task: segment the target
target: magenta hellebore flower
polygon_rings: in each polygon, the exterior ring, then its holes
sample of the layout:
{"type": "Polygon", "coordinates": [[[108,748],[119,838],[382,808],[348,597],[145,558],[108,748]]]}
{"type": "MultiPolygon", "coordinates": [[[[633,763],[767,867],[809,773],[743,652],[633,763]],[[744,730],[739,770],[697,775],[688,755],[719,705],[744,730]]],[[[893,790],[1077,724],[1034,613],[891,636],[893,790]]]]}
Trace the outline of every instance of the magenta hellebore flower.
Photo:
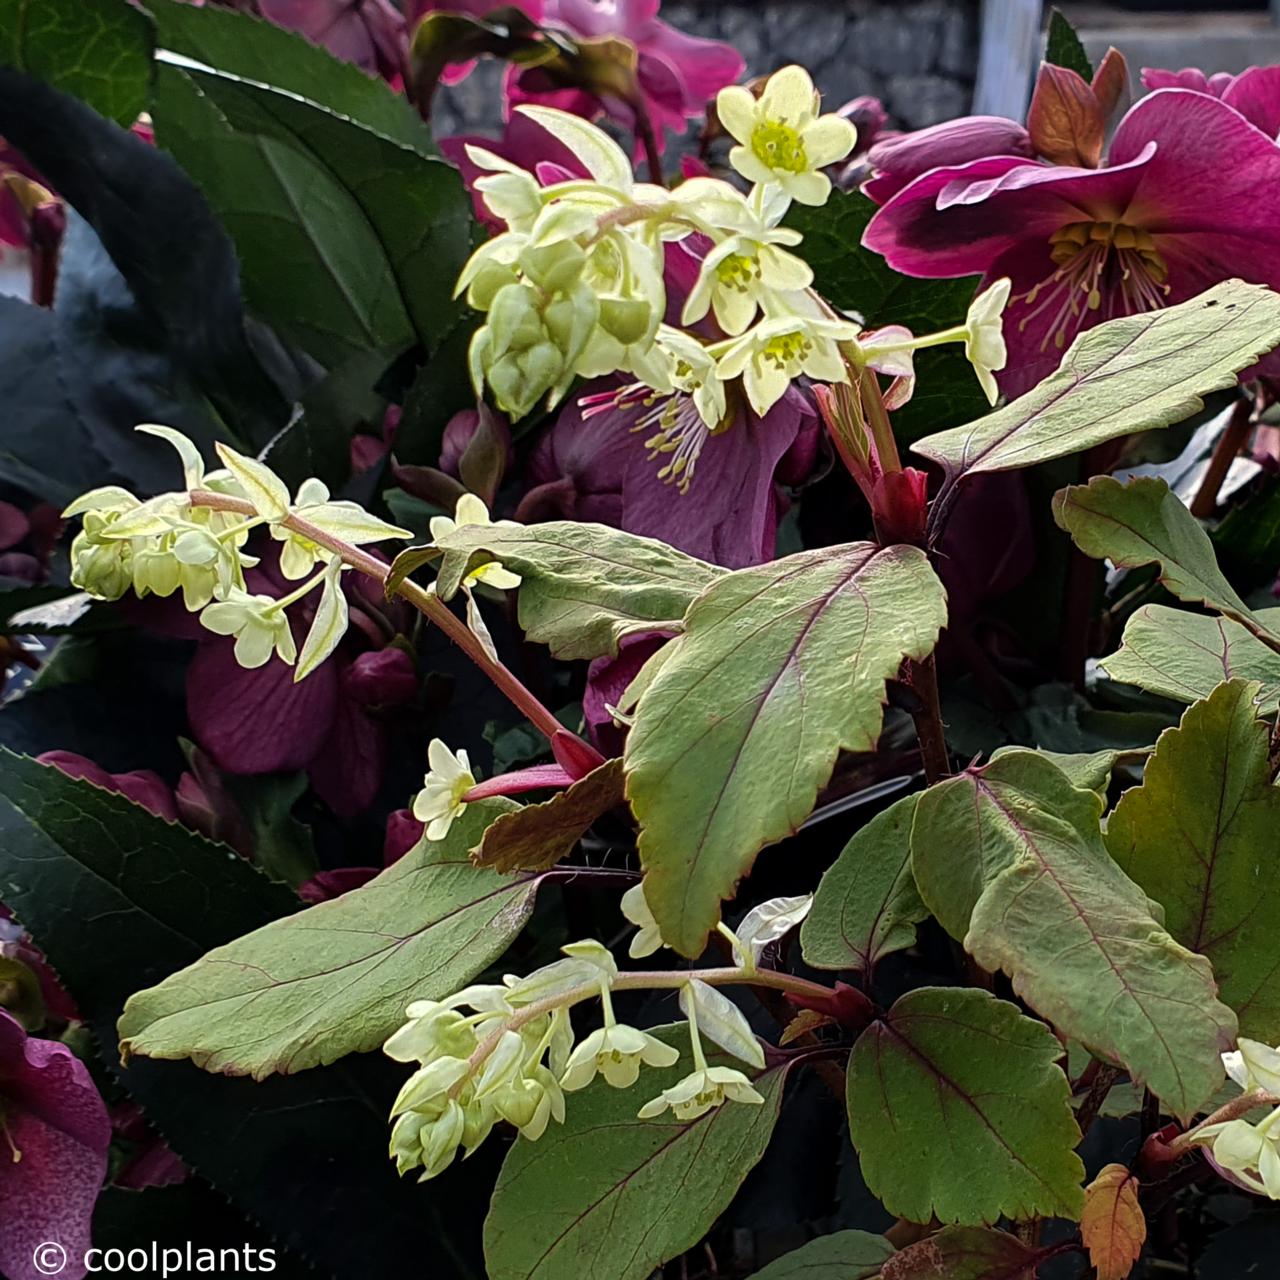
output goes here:
{"type": "MultiPolygon", "coordinates": [[[[1130,108],[1115,131],[1106,160],[1099,168],[1044,163],[1010,151],[973,155],[973,135],[963,135],[967,151],[956,163],[938,145],[938,131],[927,131],[914,155],[908,138],[895,141],[893,163],[903,176],[929,165],[887,199],[867,227],[863,242],[904,274],[926,277],[983,276],[983,286],[1007,276],[1014,286],[1003,326],[1010,357],[1000,385],[1009,396],[1023,393],[1057,367],[1064,349],[1079,332],[1107,319],[1185,301],[1230,276],[1280,288],[1280,206],[1258,195],[1280,185],[1280,147],[1254,123],[1275,80],[1270,70],[1236,78],[1238,101],[1249,104],[1249,117],[1224,97],[1182,88],[1159,89],[1130,108]]],[[[886,189],[874,178],[868,188],[874,197],[886,189]]],[[[1264,374],[1274,355],[1257,368],[1264,374]]],[[[1280,91],[1269,100],[1280,107],[1280,91]]]]}
{"type": "MultiPolygon", "coordinates": [[[[658,18],[661,0],[546,0],[544,22],[585,39],[621,37],[637,49],[637,78],[645,109],[655,133],[659,151],[663,150],[665,128],[683,134],[689,120],[701,116],[720,89],[736,81],[744,69],[743,57],[730,44],[684,34],[658,18]]],[[[524,70],[513,67],[508,75],[507,87],[510,106],[525,102],[539,102],[589,116],[604,113],[635,133],[638,118],[633,104],[614,97],[597,97],[579,90],[547,86],[535,66],[524,70]]]]}
{"type": "MultiPolygon", "coordinates": [[[[111,1130],[109,1114],[83,1063],[64,1044],[30,1037],[20,1023],[0,1009],[0,1273],[12,1280],[39,1280],[52,1272],[41,1264],[40,1247],[53,1241],[65,1251],[67,1262],[56,1269],[59,1275],[77,1280],[86,1275],[85,1254],[90,1245],[90,1218],[106,1173],[111,1130]]],[[[44,1255],[50,1264],[58,1259],[44,1255]]]]}

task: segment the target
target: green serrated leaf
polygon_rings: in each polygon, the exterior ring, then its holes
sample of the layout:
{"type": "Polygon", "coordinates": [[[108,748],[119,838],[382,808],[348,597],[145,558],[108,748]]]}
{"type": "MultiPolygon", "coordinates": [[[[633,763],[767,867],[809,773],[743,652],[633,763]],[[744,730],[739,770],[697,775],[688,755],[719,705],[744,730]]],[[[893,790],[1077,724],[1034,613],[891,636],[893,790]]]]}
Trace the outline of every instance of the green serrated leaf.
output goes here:
{"type": "Polygon", "coordinates": [[[240,253],[246,297],[252,308],[322,363],[332,366],[368,350],[400,351],[420,342],[430,353],[455,328],[461,305],[451,300],[454,281],[471,250],[474,223],[461,177],[453,167],[293,93],[224,72],[202,69],[162,53],[158,68],[155,110],[157,139],[194,177],[233,238],[240,253]]]}
{"type": "Polygon", "coordinates": [[[195,7],[186,0],[147,0],[146,8],[155,20],[159,47],[224,73],[293,93],[425,155],[437,154],[429,129],[405,95],[392,90],[385,80],[368,74],[296,32],[247,12],[207,5],[195,7]]]}
{"type": "Polygon", "coordinates": [[[155,38],[154,27],[145,12],[119,0],[0,0],[0,63],[35,76],[85,102],[95,110],[127,128],[147,106],[155,38]]]}
{"type": "MultiPolygon", "coordinates": [[[[1238,623],[1228,618],[1207,616],[1159,605],[1146,605],[1137,610],[1126,623],[1121,648],[1101,661],[1101,666],[1112,679],[1130,684],[1149,692],[1188,703],[1207,697],[1224,680],[1237,678],[1260,682],[1259,704],[1261,712],[1274,712],[1280,702],[1280,656],[1238,623]]],[[[1270,632],[1280,632],[1280,608],[1257,610],[1255,616],[1270,632]]]]}
{"type": "Polygon", "coordinates": [[[1280,1040],[1280,955],[1275,942],[1280,933],[1280,791],[1271,782],[1268,760],[1268,727],[1258,716],[1256,683],[1235,679],[1221,685],[1206,699],[1189,708],[1178,727],[1162,734],[1139,787],[1126,791],[1107,823],[1106,846],[1121,868],[1164,908],[1166,928],[1180,943],[1210,959],[1222,1001],[1238,1014],[1241,1034],[1272,1044],[1280,1040]]]}
{"type": "Polygon", "coordinates": [[[932,1216],[951,1224],[990,1224],[1002,1217],[1080,1217],[1084,1166],[1073,1149],[1081,1138],[1070,1105],[1070,1084],[1057,1064],[1063,1050],[1051,1030],[1008,1003],[978,989],[920,988],[905,995],[859,1038],[850,1057],[846,1087],[850,1129],[867,1185],[891,1212],[922,1223],[932,1216]]]}
{"type": "Polygon", "coordinates": [[[262,1078],[275,1072],[295,1072],[378,1047],[402,1021],[406,1005],[413,1000],[440,998],[462,987],[502,953],[530,917],[539,880],[537,876],[504,877],[472,866],[467,856],[488,823],[514,805],[501,799],[470,804],[442,842],[423,842],[367,884],[219,947],[163,982],[130,998],[119,1023],[122,1052],[155,1058],[189,1058],[206,1070],[262,1078]]]}
{"type": "Polygon", "coordinates": [[[811,1240],[803,1246],[775,1260],[753,1275],[752,1280],[877,1280],[883,1266],[894,1254],[894,1250],[884,1236],[856,1230],[845,1230],[811,1240]]]}
{"type": "Polygon", "coordinates": [[[911,868],[911,829],[918,797],[914,794],[901,799],[867,823],[851,839],[822,878],[809,913],[801,927],[800,939],[805,962],[820,969],[871,971],[882,956],[914,945],[917,925],[931,914],[920,899],[911,868]]]}
{"type": "MultiPolygon", "coordinates": [[[[685,1125],[667,1115],[642,1122],[635,1117],[642,1104],[692,1071],[685,1026],[654,1029],[657,1037],[682,1049],[681,1061],[669,1069],[645,1069],[636,1088],[613,1090],[601,1078],[569,1100],[565,1124],[551,1127],[537,1142],[517,1141],[503,1165],[484,1228],[488,1280],[645,1280],[655,1268],[699,1242],[763,1154],[778,1117],[787,1067],[772,1067],[752,1079],[764,1105],[728,1103],[685,1125]]],[[[718,1055],[711,1064],[741,1066],[718,1055]]]]}
{"type": "Polygon", "coordinates": [[[913,866],[922,898],[943,925],[986,970],[1007,972],[1017,994],[1056,1028],[1106,1058],[1119,1061],[1180,1117],[1189,1117],[1219,1086],[1224,1075],[1219,1054],[1235,1041],[1236,1016],[1218,1000],[1210,963],[1179,944],[1154,918],[1148,896],[1110,859],[1100,833],[1101,801],[1094,792],[1076,788],[1060,770],[1033,751],[1019,751],[930,788],[919,800],[912,836],[913,866]]]}
{"type": "Polygon", "coordinates": [[[1246,605],[1219,569],[1213,545],[1203,527],[1162,479],[1141,476],[1124,483],[1110,476],[1097,476],[1087,485],[1071,486],[1058,492],[1053,499],[1053,514],[1058,525],[1069,533],[1082,552],[1095,558],[1106,558],[1122,569],[1157,563],[1162,584],[1181,600],[1205,605],[1235,620],[1272,647],[1280,647],[1280,632],[1272,631],[1265,620],[1246,605]]]}
{"type": "Polygon", "coordinates": [[[1058,8],[1053,8],[1050,13],[1047,36],[1045,59],[1049,63],[1077,72],[1088,84],[1093,78],[1093,69],[1089,57],[1073,26],[1058,8]]]}
{"type": "MultiPolygon", "coordinates": [[[[1091,752],[1059,752],[1041,749],[1037,753],[1052,763],[1065,775],[1076,788],[1096,792],[1104,801],[1109,786],[1111,774],[1119,757],[1126,753],[1117,749],[1103,749],[1091,752]]],[[[1026,749],[1018,746],[1007,746],[997,749],[992,755],[992,760],[1026,749]]]]}
{"type": "Polygon", "coordinates": [[[1076,337],[1056,372],[1024,396],[970,424],[927,437],[912,446],[914,451],[942,465],[952,482],[973,475],[1019,469],[1076,453],[1117,437],[1172,425],[1201,409],[1206,394],[1236,385],[1236,374],[1280,343],[1280,297],[1265,287],[1229,280],[1186,302],[1165,309],[1108,321],[1076,337]]]}
{"type": "Polygon", "coordinates": [[[648,901],[667,943],[689,957],[699,954],[721,908],[761,849],[795,831],[811,811],[819,788],[828,780],[840,750],[871,750],[880,736],[886,683],[906,657],[921,659],[931,652],[946,618],[945,592],[923,553],[913,547],[855,543],[813,550],[726,575],[698,596],[685,617],[685,629],[639,700],[625,750],[628,798],[641,825],[639,844],[648,901]]]}
{"type": "Polygon", "coordinates": [[[442,599],[451,599],[468,572],[495,559],[523,578],[519,591],[519,620],[529,639],[549,645],[553,655],[566,661],[617,653],[618,639],[635,630],[678,630],[687,608],[704,589],[724,577],[725,571],[658,541],[596,524],[558,521],[532,525],[458,526],[431,548],[414,548],[400,554],[393,565],[388,589],[420,565],[439,559],[438,591],[442,599]]]}

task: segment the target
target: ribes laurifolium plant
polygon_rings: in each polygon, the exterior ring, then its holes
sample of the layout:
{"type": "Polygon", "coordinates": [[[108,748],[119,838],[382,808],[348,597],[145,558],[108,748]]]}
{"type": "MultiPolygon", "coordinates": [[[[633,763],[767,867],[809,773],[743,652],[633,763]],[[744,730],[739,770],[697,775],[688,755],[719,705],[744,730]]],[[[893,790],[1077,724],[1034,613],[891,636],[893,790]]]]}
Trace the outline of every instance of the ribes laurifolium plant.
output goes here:
{"type": "Polygon", "coordinates": [[[827,104],[799,65],[746,81],[734,50],[671,30],[650,6],[620,4],[603,34],[593,5],[521,5],[476,16],[429,4],[261,8],[258,16],[173,1],[51,0],[47,27],[1,13],[0,124],[13,223],[33,299],[0,307],[15,408],[0,463],[7,656],[27,669],[0,707],[0,1134],[0,1271],[27,1280],[51,1240],[86,1275],[94,1247],[147,1245],[176,1214],[201,1245],[269,1249],[278,1268],[347,1277],[396,1268],[466,1280],[644,1280],[655,1275],[977,1280],[1227,1274],[1233,1258],[1264,1266],[1280,1182],[1279,611],[1268,605],[1280,558],[1272,370],[1280,340],[1280,241],[1264,191],[1280,172],[1274,67],[1221,82],[1162,71],[1117,122],[1127,68],[1113,49],[1096,69],[1057,17],[1025,124],[977,117],[895,134],[877,104],[827,104]],[[435,105],[478,56],[508,59],[504,137],[432,137],[435,105]],[[699,121],[682,166],[668,137],[699,121]]]}

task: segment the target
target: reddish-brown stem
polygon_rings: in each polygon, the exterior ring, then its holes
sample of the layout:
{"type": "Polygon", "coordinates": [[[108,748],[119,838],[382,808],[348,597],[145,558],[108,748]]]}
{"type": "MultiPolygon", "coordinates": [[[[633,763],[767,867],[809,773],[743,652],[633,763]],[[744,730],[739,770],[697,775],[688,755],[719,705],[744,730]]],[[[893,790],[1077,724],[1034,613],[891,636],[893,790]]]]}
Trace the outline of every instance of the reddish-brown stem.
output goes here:
{"type": "MultiPolygon", "coordinates": [[[[549,741],[556,733],[565,732],[564,726],[504,664],[489,656],[478,638],[436,595],[405,578],[393,590],[436,625],[469,657],[549,741]]],[[[300,516],[290,515],[281,522],[284,526],[338,555],[345,563],[386,586],[389,574],[388,566],[372,555],[335,537],[300,516]]],[[[195,505],[252,516],[257,513],[248,501],[209,491],[195,489],[189,496],[195,505]]]]}
{"type": "Polygon", "coordinates": [[[665,186],[662,160],[654,127],[641,93],[637,93],[631,105],[635,115],[635,133],[644,151],[651,183],[661,186],[665,186]]]}
{"type": "Polygon", "coordinates": [[[1252,415],[1253,409],[1249,400],[1241,398],[1236,404],[1226,426],[1216,442],[1203,478],[1190,506],[1191,514],[1201,519],[1209,518],[1216,508],[1220,489],[1234,459],[1246,443],[1253,429],[1252,415]]]}
{"type": "Polygon", "coordinates": [[[941,714],[934,656],[930,656],[922,660],[908,660],[907,669],[909,683],[917,696],[919,705],[912,713],[918,739],[927,782],[931,785],[950,776],[950,761],[941,714]]]}

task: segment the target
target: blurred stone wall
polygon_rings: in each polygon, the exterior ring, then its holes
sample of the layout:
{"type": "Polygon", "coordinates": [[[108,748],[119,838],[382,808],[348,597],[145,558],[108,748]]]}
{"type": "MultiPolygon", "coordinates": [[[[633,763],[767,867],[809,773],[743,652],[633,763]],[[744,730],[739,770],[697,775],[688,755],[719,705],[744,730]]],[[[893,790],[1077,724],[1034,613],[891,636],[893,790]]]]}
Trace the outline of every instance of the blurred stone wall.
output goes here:
{"type": "MultiPolygon", "coordinates": [[[[916,129],[968,112],[977,63],[980,0],[666,0],[661,16],[684,31],[730,42],[745,55],[749,75],[764,74],[793,61],[809,68],[829,107],[835,107],[855,96],[870,94],[880,97],[899,126],[916,129]]],[[[482,66],[459,86],[443,91],[436,111],[440,133],[497,131],[501,67],[492,63],[482,66]]]]}

